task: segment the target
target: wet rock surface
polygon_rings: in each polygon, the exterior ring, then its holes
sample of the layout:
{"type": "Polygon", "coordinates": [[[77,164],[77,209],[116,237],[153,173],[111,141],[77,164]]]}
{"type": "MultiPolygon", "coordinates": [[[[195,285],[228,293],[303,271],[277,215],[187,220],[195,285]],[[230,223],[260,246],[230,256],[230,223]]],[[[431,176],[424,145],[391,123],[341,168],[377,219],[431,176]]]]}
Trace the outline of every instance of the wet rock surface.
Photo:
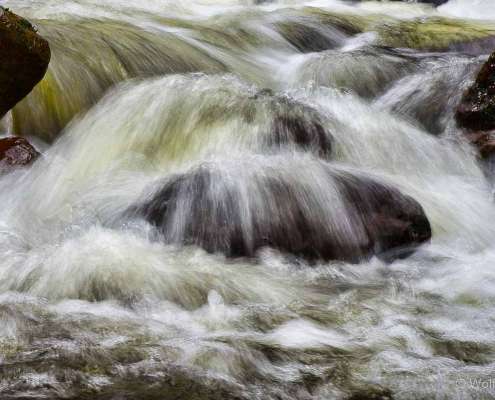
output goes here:
{"type": "Polygon", "coordinates": [[[457,110],[456,117],[458,123],[461,127],[473,130],[486,130],[495,129],[495,52],[482,67],[478,74],[474,83],[465,93],[457,110]]]}
{"type": "Polygon", "coordinates": [[[10,137],[6,138],[0,139],[0,172],[3,173],[8,172],[15,168],[29,165],[37,159],[40,155],[36,149],[25,139],[20,137],[10,137]]]}
{"type": "Polygon", "coordinates": [[[157,228],[163,235],[166,242],[183,245],[197,245],[212,253],[220,252],[230,257],[255,257],[258,250],[268,247],[309,260],[341,260],[358,262],[375,254],[391,259],[410,254],[410,250],[431,238],[431,228],[422,208],[415,200],[390,187],[367,178],[337,171],[322,163],[308,163],[300,166],[309,169],[315,168],[315,177],[321,175],[317,183],[306,182],[304,175],[296,177],[298,165],[296,160],[293,176],[278,173],[269,166],[235,177],[212,164],[205,164],[185,174],[179,175],[166,182],[160,190],[128,213],[143,217],[157,228]],[[333,202],[339,212],[334,215],[322,213],[324,205],[333,202]],[[325,185],[332,189],[322,193],[316,188],[325,185]],[[349,226],[344,227],[340,225],[344,219],[349,226]]]}
{"type": "Polygon", "coordinates": [[[50,59],[50,50],[48,42],[40,36],[29,22],[0,6],[0,118],[26,96],[43,77],[47,69],[50,59]]]}
{"type": "Polygon", "coordinates": [[[271,117],[271,122],[269,131],[265,133],[263,142],[271,149],[282,149],[285,147],[291,147],[311,152],[323,158],[331,158],[333,137],[327,126],[326,121],[316,110],[306,105],[294,100],[280,96],[274,96],[272,92],[264,90],[258,93],[255,97],[263,99],[267,102],[271,117]]]}
{"type": "Polygon", "coordinates": [[[458,126],[464,129],[466,137],[479,151],[481,158],[487,158],[495,152],[495,138],[494,134],[495,128],[495,52],[489,58],[478,73],[475,81],[464,94],[456,111],[456,119],[458,126]]]}

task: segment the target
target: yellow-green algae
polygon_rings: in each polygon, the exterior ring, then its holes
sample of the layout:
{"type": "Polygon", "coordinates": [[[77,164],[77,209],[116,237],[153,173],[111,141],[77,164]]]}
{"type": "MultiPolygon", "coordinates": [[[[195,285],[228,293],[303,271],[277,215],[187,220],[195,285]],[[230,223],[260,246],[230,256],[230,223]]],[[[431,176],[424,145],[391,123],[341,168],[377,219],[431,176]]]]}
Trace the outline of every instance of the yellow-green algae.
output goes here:
{"type": "Polygon", "coordinates": [[[225,66],[202,50],[187,42],[185,38],[176,33],[147,31],[126,23],[111,21],[87,20],[67,24],[57,21],[44,20],[38,22],[43,35],[49,40],[52,50],[52,60],[46,77],[30,95],[13,110],[15,131],[22,134],[36,135],[48,141],[53,140],[61,129],[78,113],[86,110],[98,100],[108,88],[121,81],[135,77],[147,77],[169,73],[202,71],[207,72],[220,72],[225,70],[225,66]]]}
{"type": "Polygon", "coordinates": [[[446,50],[451,45],[473,41],[495,35],[495,24],[491,24],[435,17],[426,19],[419,18],[412,20],[390,20],[374,26],[379,36],[379,44],[386,46],[404,48],[410,48],[420,50],[446,50]]]}

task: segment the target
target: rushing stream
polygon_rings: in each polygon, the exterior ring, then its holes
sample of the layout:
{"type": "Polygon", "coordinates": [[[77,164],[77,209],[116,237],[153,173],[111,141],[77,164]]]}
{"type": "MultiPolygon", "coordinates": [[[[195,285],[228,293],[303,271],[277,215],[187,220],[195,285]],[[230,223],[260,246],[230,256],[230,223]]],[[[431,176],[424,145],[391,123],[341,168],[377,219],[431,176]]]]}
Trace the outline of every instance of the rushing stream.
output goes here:
{"type": "MultiPolygon", "coordinates": [[[[378,399],[495,399],[495,213],[489,167],[480,163],[476,153],[457,128],[452,114],[463,92],[495,46],[495,1],[491,0],[451,0],[437,8],[418,3],[326,0],[0,0],[1,4],[33,22],[52,47],[52,60],[45,80],[0,123],[0,132],[28,135],[44,155],[32,166],[0,177],[0,399],[378,399]],[[357,264],[343,262],[309,263],[264,247],[255,259],[229,258],[192,246],[164,245],[154,227],[129,215],[129,209],[170,178],[201,167],[218,171],[215,182],[237,188],[236,204],[250,212],[259,209],[265,219],[275,218],[277,204],[263,204],[262,178],[289,181],[315,196],[307,201],[317,226],[324,230],[326,217],[338,222],[332,228],[344,235],[352,234],[344,206],[321,176],[324,169],[361,175],[391,185],[420,202],[432,226],[433,239],[409,257],[389,263],[375,257],[357,264]],[[273,143],[269,132],[288,118],[314,135],[313,141],[302,144],[282,135],[273,143]]],[[[186,204],[177,211],[174,236],[190,222],[186,204]]]]}

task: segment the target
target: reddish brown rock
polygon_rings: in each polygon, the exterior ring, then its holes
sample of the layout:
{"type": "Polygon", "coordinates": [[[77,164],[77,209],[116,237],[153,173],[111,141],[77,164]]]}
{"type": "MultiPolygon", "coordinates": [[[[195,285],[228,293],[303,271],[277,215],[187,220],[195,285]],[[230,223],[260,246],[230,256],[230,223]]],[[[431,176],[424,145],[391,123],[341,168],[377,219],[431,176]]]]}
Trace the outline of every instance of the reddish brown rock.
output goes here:
{"type": "Polygon", "coordinates": [[[484,159],[495,153],[495,131],[477,131],[473,132],[469,132],[465,134],[465,135],[469,142],[477,148],[482,159],[484,159]]]}
{"type": "Polygon", "coordinates": [[[13,168],[23,166],[27,166],[36,160],[40,154],[38,152],[26,139],[19,137],[7,137],[9,138],[0,139],[0,172],[4,173],[9,171],[13,168]]]}
{"type": "Polygon", "coordinates": [[[0,7],[0,118],[26,96],[45,75],[50,59],[51,54],[48,42],[40,36],[29,22],[4,8],[0,7]]]}

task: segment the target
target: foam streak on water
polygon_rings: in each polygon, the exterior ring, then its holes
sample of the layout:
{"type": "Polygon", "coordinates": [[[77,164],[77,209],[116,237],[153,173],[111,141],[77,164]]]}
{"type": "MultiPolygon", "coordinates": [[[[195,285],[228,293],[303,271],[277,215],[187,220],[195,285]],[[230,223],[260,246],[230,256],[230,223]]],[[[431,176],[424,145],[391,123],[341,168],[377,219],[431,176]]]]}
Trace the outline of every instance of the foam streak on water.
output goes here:
{"type": "Polygon", "coordinates": [[[185,1],[151,0],[6,0],[2,4],[32,19],[52,46],[53,58],[45,80],[0,123],[0,132],[30,135],[44,154],[32,167],[0,177],[0,398],[153,399],[479,399],[495,397],[495,387],[478,384],[492,379],[495,366],[495,212],[490,185],[474,149],[465,140],[453,121],[453,108],[490,50],[477,42],[495,33],[495,14],[490,1],[451,0],[437,9],[427,5],[392,2],[203,0],[185,1]],[[336,261],[312,264],[264,247],[254,259],[230,259],[193,246],[179,246],[188,222],[189,197],[184,191],[170,232],[159,232],[142,219],[130,217],[129,210],[178,177],[200,168],[213,168],[212,193],[234,187],[243,228],[249,231],[252,215],[273,222],[283,205],[261,202],[271,196],[260,182],[290,183],[294,189],[292,201],[299,201],[322,233],[329,231],[344,239],[366,240],[324,171],[362,177],[396,188],[420,202],[431,224],[434,238],[410,257],[388,264],[375,257],[357,264],[336,261]],[[297,135],[301,130],[309,134],[307,141],[297,135]]]}

